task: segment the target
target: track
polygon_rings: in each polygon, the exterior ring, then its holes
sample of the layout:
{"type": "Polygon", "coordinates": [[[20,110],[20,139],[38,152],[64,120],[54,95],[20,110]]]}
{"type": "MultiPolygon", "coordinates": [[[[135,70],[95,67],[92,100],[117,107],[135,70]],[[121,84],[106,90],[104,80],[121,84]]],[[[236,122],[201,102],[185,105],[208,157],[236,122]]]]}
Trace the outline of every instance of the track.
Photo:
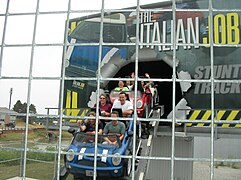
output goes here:
{"type": "MultiPolygon", "coordinates": [[[[141,151],[140,155],[141,157],[145,157],[150,156],[152,144],[152,138],[156,136],[159,123],[160,122],[152,121],[151,126],[152,124],[152,128],[153,126],[151,133],[148,138],[149,139],[142,139],[140,140],[141,146],[141,151]]],[[[135,173],[135,179],[138,180],[144,180],[145,178],[146,172],[148,169],[149,164],[149,160],[145,159],[140,159],[138,163],[138,165],[137,169],[135,173]]],[[[152,111],[151,114],[151,118],[156,119],[160,119],[160,118],[164,113],[164,108],[165,107],[161,106],[157,109],[152,111]]]]}

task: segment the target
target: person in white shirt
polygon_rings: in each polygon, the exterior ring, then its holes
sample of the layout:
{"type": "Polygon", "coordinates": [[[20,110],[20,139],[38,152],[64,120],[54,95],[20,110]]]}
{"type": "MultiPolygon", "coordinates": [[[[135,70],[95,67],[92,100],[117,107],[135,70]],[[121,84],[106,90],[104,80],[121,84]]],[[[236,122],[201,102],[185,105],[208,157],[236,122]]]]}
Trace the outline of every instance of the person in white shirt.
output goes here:
{"type": "Polygon", "coordinates": [[[127,94],[123,91],[119,93],[119,99],[116,99],[113,104],[112,109],[112,110],[115,109],[122,109],[122,113],[123,117],[127,117],[131,115],[132,115],[134,107],[133,109],[133,105],[131,101],[127,100],[127,94]]]}

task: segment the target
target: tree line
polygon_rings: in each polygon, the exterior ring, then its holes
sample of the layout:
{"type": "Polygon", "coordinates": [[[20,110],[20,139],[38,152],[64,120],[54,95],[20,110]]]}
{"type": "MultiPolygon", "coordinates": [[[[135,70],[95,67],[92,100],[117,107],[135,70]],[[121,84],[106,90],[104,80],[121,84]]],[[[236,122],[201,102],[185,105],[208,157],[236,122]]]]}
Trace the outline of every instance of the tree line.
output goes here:
{"type": "MultiPolygon", "coordinates": [[[[27,103],[22,103],[19,99],[13,107],[13,110],[19,113],[27,113],[27,103]]],[[[37,114],[35,113],[37,113],[35,105],[31,104],[30,103],[29,109],[29,113],[37,114]]]]}

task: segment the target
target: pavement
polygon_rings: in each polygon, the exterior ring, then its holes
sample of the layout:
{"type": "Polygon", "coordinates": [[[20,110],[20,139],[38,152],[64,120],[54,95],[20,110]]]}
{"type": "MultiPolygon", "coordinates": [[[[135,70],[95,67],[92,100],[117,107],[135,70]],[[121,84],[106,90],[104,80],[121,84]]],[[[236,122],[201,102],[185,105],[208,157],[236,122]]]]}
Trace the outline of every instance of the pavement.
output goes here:
{"type": "MultiPolygon", "coordinates": [[[[241,169],[239,168],[234,168],[226,166],[217,166],[215,167],[214,168],[214,180],[240,180],[241,178],[241,169]]],[[[210,164],[206,162],[194,162],[193,165],[193,180],[206,180],[211,179],[210,176],[210,164]]]]}

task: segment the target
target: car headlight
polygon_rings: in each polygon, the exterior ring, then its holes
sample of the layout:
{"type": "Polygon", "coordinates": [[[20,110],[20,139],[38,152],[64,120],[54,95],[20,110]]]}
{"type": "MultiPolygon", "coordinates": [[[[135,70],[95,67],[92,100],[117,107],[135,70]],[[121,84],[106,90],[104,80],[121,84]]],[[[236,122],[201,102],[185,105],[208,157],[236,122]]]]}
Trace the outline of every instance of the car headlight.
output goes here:
{"type": "Polygon", "coordinates": [[[70,149],[66,152],[70,153],[66,155],[66,159],[69,161],[72,161],[74,158],[74,150],[72,149],[70,149]]]}
{"type": "Polygon", "coordinates": [[[141,108],[143,105],[143,104],[142,100],[138,100],[137,103],[137,108],[141,108]]]}
{"type": "Polygon", "coordinates": [[[121,158],[119,153],[114,154],[114,157],[112,157],[112,163],[114,166],[118,166],[121,162],[121,158]]]}

